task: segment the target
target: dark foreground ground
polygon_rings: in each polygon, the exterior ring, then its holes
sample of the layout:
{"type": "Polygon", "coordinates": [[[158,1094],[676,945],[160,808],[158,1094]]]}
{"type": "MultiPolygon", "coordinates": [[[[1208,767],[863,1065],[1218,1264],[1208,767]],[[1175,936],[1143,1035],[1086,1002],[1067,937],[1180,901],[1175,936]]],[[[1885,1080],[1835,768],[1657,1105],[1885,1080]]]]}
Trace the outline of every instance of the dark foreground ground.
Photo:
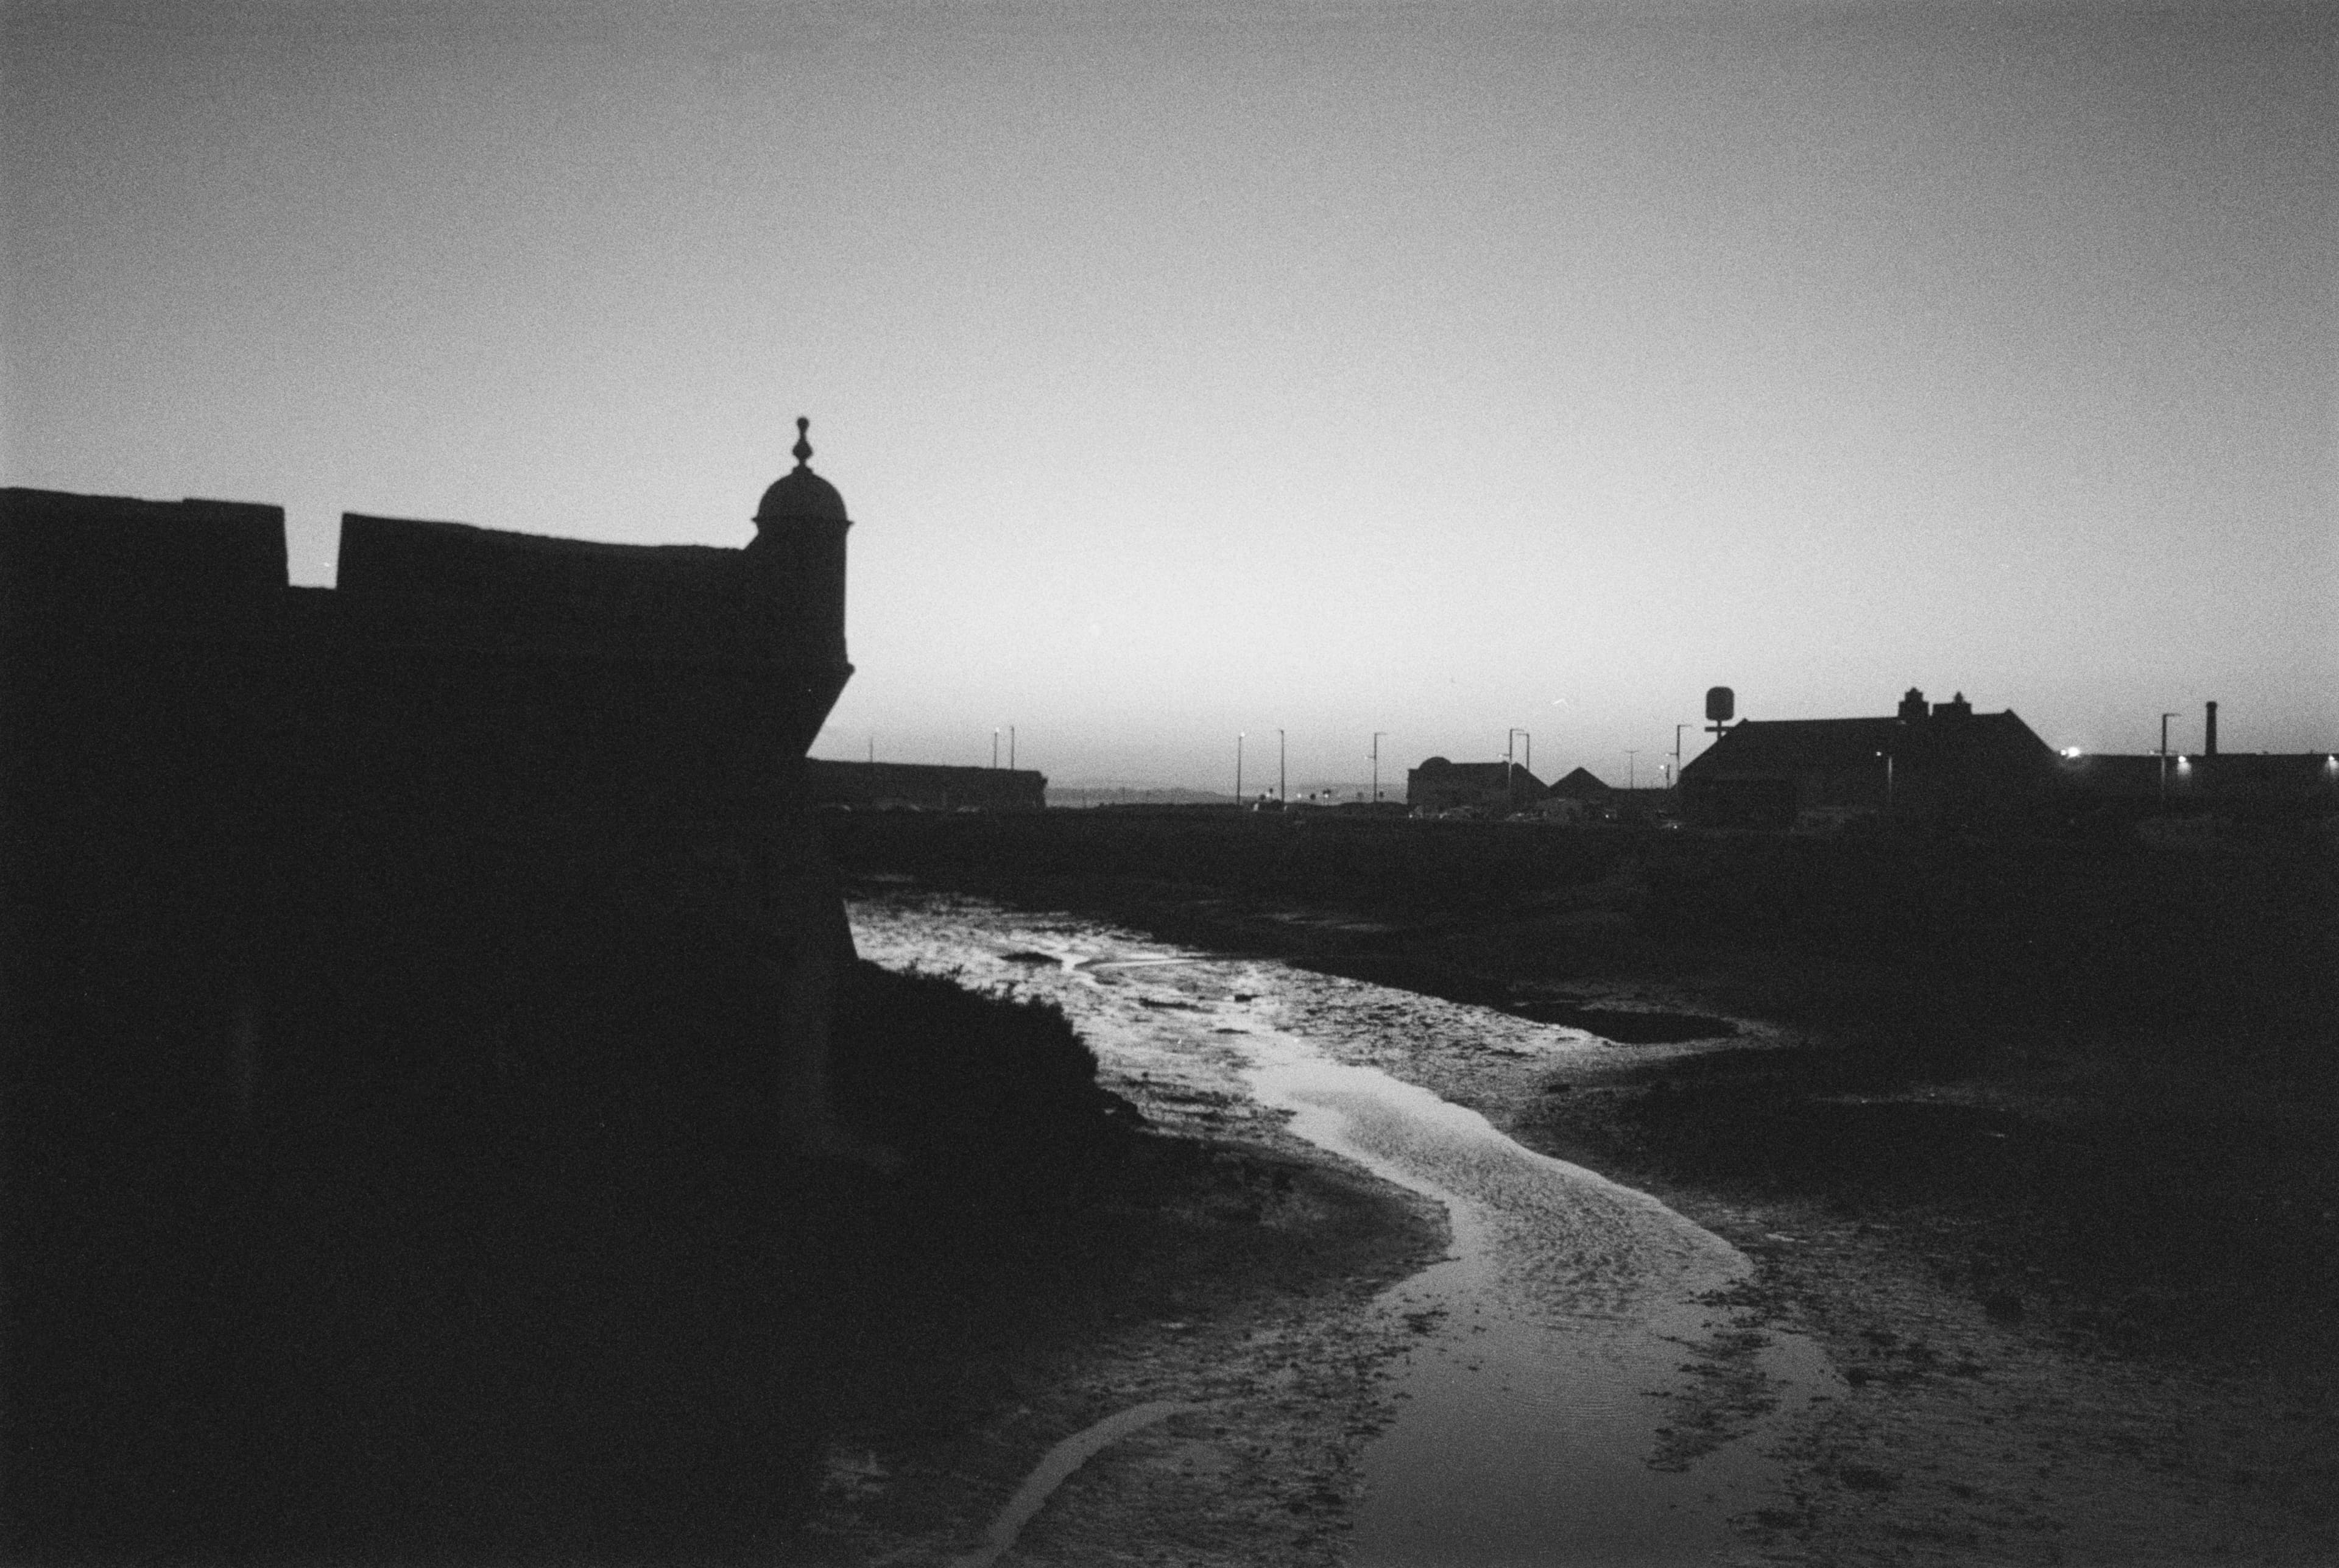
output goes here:
{"type": "MultiPolygon", "coordinates": [[[[1030,1444],[964,1445],[969,1429],[1012,1399],[1018,1378],[1123,1326],[1207,1297],[1211,1314],[1396,1263],[1429,1239],[1421,1221],[1380,1192],[1266,1149],[1158,1138],[1095,1082],[1095,1060],[1055,1011],[859,965],[843,1005],[837,1095],[852,1126],[904,1156],[897,1173],[788,1157],[727,1075],[705,1097],[673,1084],[632,1103],[514,1092],[506,1102],[419,1103],[273,1131],[241,1159],[151,1149],[142,1161],[99,1160],[15,1130],[8,1208],[5,1554],[13,1563],[854,1561],[850,1546],[802,1534],[840,1441],[954,1458],[948,1484],[895,1489],[890,1517],[931,1514],[940,1527],[1012,1492],[1030,1444]],[[1307,1220],[1261,1228],[1268,1209],[1307,1220]]],[[[644,1014],[583,1009],[558,1022],[578,1050],[671,1016],[654,987],[619,984],[644,1014]]]]}
{"type": "Polygon", "coordinates": [[[2265,1365],[2339,1396],[2339,877],[2328,824],[2186,824],[2023,843],[1722,836],[1460,823],[1058,813],[1019,818],[858,815],[831,820],[832,843],[847,866],[1122,919],[1168,937],[1283,956],[1330,971],[1507,1009],[1652,1048],[1643,1065],[1554,1088],[1527,1121],[1543,1145],[1632,1181],[1730,1197],[1813,1201],[1853,1222],[1892,1226],[1939,1276],[2002,1319],[2051,1325],[2105,1350],[2265,1365]],[[1715,1014],[1778,1024],[1758,1041],[1732,1041],[1715,1014]]]}
{"type": "MultiPolygon", "coordinates": [[[[1527,1144],[1639,1186],[1738,1246],[1756,1266],[1732,1303],[1820,1343],[1845,1377],[1844,1392],[1777,1451],[1787,1478],[1778,1499],[1737,1519],[1731,1564],[2321,1563],[2339,1560],[2339,1235],[2333,1065],[2339,912],[2328,826],[2186,823],[2035,843],[1718,837],[1459,824],[1058,814],[1018,820],[857,817],[831,823],[837,853],[854,869],[1110,919],[1191,944],[1262,954],[1588,1030],[1619,1044],[1541,1064],[1495,1057],[1425,1080],[1527,1144]]],[[[1113,1532],[1046,1561],[1087,1562],[1130,1532],[1107,1505],[1113,1532]]],[[[1160,1336],[1120,1352],[1123,1367],[1158,1364],[1160,1336]]],[[[1762,1392],[1714,1367],[1721,1403],[1762,1392]]]]}
{"type": "MultiPolygon", "coordinates": [[[[1223,1382],[1243,1421],[1161,1431],[1160,1455],[1100,1472],[1100,1496],[1168,1498],[1149,1528],[1219,1528],[1177,1499],[1213,1464],[1212,1495],[1255,1490],[1241,1532],[1179,1548],[1189,1561],[1335,1561],[1348,1459],[1375,1418],[1359,1305],[1436,1244],[1420,1211],[1287,1148],[1154,1136],[1094,1084],[1094,1063],[1057,1015],[863,967],[847,1006],[840,1092],[854,1126],[908,1157],[897,1178],[778,1155],[734,1061],[662,1080],[658,1098],[532,1092],[525,1064],[638,1050],[641,1023],[725,1040],[686,943],[626,974],[566,976],[559,1008],[504,1041],[521,1066],[510,1088],[450,1107],[418,1074],[411,1100],[269,1129],[250,1159],[173,1152],[170,1118],[125,1116],[139,1154],[47,1147],[19,1089],[7,1139],[5,1529],[12,1561],[869,1561],[888,1541],[960,1540],[1056,1436],[1134,1402],[1223,1382]],[[859,1444],[892,1470],[860,1507],[835,1461],[859,1444]]],[[[2072,1405],[2070,1366],[2135,1367],[2143,1390],[2071,1439],[2151,1454],[2170,1409],[2205,1413],[2183,1448],[2120,1472],[2131,1503],[2160,1484],[2216,1485],[2251,1520],[2339,1493],[2333,1071],[2338,980],[2332,839],[2303,827],[2028,844],[1729,839],[1471,825],[1123,817],[842,818],[830,825],[847,867],[1111,916],[1177,940],[1255,952],[1590,1029],[1640,1054],[1546,1081],[1497,1119],[1533,1143],[1652,1189],[1757,1256],[1765,1290],[1829,1340],[1856,1394],[1892,1393],[1817,1450],[1815,1490],[1761,1525],[1793,1561],[1968,1561],[1972,1540],[2038,1542],[2007,1560],[2055,1561],[2040,1410],[2072,1405]],[[2273,1370],[2286,1402],[2277,1422],[2217,1391],[2173,1401],[2186,1367],[2273,1370]],[[1996,1456],[1922,1479],[1920,1460],[1877,1462],[1875,1441],[1937,1449],[1951,1415],[1996,1456]],[[2018,1344],[2067,1346],[2028,1394],[2018,1344]]],[[[314,1006],[320,1040],[356,1017],[394,1034],[470,1039],[407,979],[314,1006]]],[[[1128,1533],[1117,1500],[1099,1535],[1128,1533]]]]}

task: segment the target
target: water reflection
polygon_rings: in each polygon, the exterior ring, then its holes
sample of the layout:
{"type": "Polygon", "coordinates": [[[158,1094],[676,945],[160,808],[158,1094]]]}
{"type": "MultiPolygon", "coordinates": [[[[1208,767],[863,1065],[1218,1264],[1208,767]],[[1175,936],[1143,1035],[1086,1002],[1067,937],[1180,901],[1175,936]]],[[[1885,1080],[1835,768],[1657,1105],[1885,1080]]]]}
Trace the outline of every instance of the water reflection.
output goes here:
{"type": "MultiPolygon", "coordinates": [[[[1366,1457],[1367,1487],[1351,1559],[1360,1564],[1695,1563],[1724,1544],[1727,1519],[1773,1477],[1756,1447],[1742,1438],[1679,1473],[1651,1469],[1668,1409],[1653,1394],[1678,1385],[1684,1354],[1712,1335],[1727,1315],[1699,1299],[1747,1272],[1742,1255],[1646,1196],[1516,1145],[1477,1115],[1377,1070],[1331,1062],[1289,1040],[1263,1041],[1255,1082],[1261,1100],[1294,1109],[1294,1131],[1445,1204],[1453,1219],[1454,1256],[1387,1292],[1381,1307],[1402,1317],[1425,1341],[1400,1374],[1404,1412],[1366,1457]]],[[[1772,1386],[1817,1393],[1827,1378],[1814,1346],[1781,1341],[1765,1348],[1772,1386]]]]}
{"type": "Polygon", "coordinates": [[[1838,1386],[1817,1346],[1795,1336],[1746,1333],[1731,1310],[1703,1299],[1749,1273],[1742,1254],[1646,1195],[1517,1145],[1478,1115],[1403,1079],[1431,1050],[1489,1051],[1511,1058],[1589,1048],[1580,1031],[1258,961],[1210,957],[1079,922],[1037,918],[968,901],[899,896],[854,908],[862,951],[881,962],[958,970],[973,983],[1013,981],[1061,1004],[1103,1062],[1106,1078],[1226,1106],[1219,1118],[1288,1114],[1292,1132],[1446,1206],[1454,1228],[1451,1257],[1387,1291],[1380,1305],[1411,1329],[1416,1347],[1398,1373],[1399,1415],[1365,1455],[1367,1489],[1350,1548],[1359,1568],[1402,1564],[1683,1563],[1707,1561],[1726,1544],[1729,1515],[1757,1506],[1777,1476],[1763,1451],[1784,1421],[1838,1386]],[[1707,1394],[1691,1369],[1726,1341],[1755,1397],[1739,1401],[1739,1427],[1702,1451],[1667,1445],[1667,1427],[1707,1394]]]}

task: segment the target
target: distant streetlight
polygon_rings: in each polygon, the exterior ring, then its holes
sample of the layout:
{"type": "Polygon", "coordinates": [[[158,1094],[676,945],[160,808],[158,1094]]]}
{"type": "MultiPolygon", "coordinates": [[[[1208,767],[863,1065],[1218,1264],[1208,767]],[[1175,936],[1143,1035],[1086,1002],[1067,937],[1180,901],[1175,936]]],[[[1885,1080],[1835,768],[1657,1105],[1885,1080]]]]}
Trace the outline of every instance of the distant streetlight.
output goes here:
{"type": "Polygon", "coordinates": [[[1513,759],[1513,737],[1525,735],[1527,740],[1528,772],[1531,772],[1532,736],[1526,730],[1515,726],[1507,730],[1505,738],[1506,784],[1506,800],[1513,809],[1516,809],[1518,785],[1513,759]]]}
{"type": "Polygon", "coordinates": [[[1628,758],[1628,794],[1636,787],[1636,763],[1637,748],[1629,748],[1624,752],[1628,758]]]}
{"type": "Polygon", "coordinates": [[[1245,733],[1238,732],[1238,748],[1234,794],[1239,808],[1243,798],[1242,774],[1243,771],[1243,750],[1245,733]]]}
{"type": "Polygon", "coordinates": [[[1278,740],[1278,796],[1279,804],[1288,805],[1285,737],[1286,733],[1281,727],[1277,730],[1278,740]]]}
{"type": "Polygon", "coordinates": [[[998,728],[994,727],[992,737],[992,743],[991,764],[992,768],[996,769],[999,765],[999,754],[1001,732],[998,728]]]}
{"type": "Polygon", "coordinates": [[[1372,799],[1375,804],[1378,803],[1381,797],[1378,783],[1378,741],[1386,735],[1388,732],[1372,732],[1371,759],[1373,765],[1373,778],[1372,799]]]}
{"type": "Polygon", "coordinates": [[[1885,773],[1886,790],[1885,794],[1885,806],[1888,813],[1891,810],[1893,796],[1893,774],[1894,763],[1892,754],[1889,752],[1880,751],[1874,754],[1884,760],[1886,764],[1885,773]]]}
{"type": "Polygon", "coordinates": [[[1016,735],[1015,726],[1011,725],[1008,728],[1009,748],[1009,767],[1012,772],[1015,767],[1015,755],[1016,735]]]}
{"type": "Polygon", "coordinates": [[[1676,738],[1673,752],[1673,764],[1669,788],[1677,786],[1683,765],[1682,748],[1682,735],[1688,727],[1695,727],[1688,724],[1677,724],[1675,727],[1676,738]]]}
{"type": "Polygon", "coordinates": [[[2158,794],[2162,804],[2166,805],[2167,792],[2168,724],[2171,719],[2182,715],[2177,713],[2163,713],[2160,716],[2160,729],[2158,794]]]}

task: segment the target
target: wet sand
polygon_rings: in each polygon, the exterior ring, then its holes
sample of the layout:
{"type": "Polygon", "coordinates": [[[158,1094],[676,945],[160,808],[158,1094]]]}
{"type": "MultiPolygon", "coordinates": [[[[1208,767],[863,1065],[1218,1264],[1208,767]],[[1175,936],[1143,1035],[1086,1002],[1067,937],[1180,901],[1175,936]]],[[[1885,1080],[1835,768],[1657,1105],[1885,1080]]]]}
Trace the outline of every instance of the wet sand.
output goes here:
{"type": "MultiPolygon", "coordinates": [[[[1061,1001],[1100,1055],[1102,1081],[1192,1137],[1296,1147],[1325,1174],[1357,1168],[1436,1204],[1446,1220],[1446,1251],[1370,1298],[1302,1292],[1279,1299],[1201,1303],[1131,1347],[1098,1348],[1106,1386],[1195,1404],[1194,1412],[1084,1465],[1040,1512],[1012,1561],[1097,1561],[1140,1543],[1160,1562],[1278,1560],[1303,1543],[1284,1538],[1290,1514],[1318,1515],[1305,1543],[1325,1560],[1363,1564],[1571,1562],[1695,1564],[1727,1548],[1735,1515],[1785,1502],[1784,1474],[1768,1451],[1841,1386],[1813,1344],[1717,1297],[1752,1274],[1743,1255],[1645,1196],[1519,1146],[1479,1116],[1369,1065],[1337,1060],[1317,1042],[1401,1059],[1407,1036],[1467,1048],[1476,1009],[1268,962],[1203,955],[1082,922],[1029,918],[972,902],[912,896],[858,906],[857,939],[876,962],[947,970],[977,989],[1008,984],[1061,1001]],[[1285,1392],[1337,1373],[1352,1418],[1314,1439],[1326,1454],[1308,1489],[1261,1512],[1231,1474],[1284,1491],[1310,1474],[1276,1462],[1328,1412],[1285,1392]],[[1148,1474],[1145,1455],[1180,1440],[1218,1439],[1188,1448],[1172,1475],[1148,1474]],[[1252,1336],[1229,1344],[1219,1318],[1252,1317],[1252,1336]],[[1215,1365],[1195,1365],[1190,1350],[1215,1343],[1215,1365]],[[1190,1537],[1207,1521],[1218,1545],[1190,1537]],[[1187,1541],[1167,1552],[1161,1529],[1187,1541]]],[[[1507,1050],[1546,1058],[1601,1050],[1579,1031],[1515,1021],[1507,1050]]],[[[931,1554],[933,1536],[899,1549],[931,1554]]],[[[1095,1371],[1066,1381],[1092,1390],[1095,1371]]]]}
{"type": "MultiPolygon", "coordinates": [[[[1600,1086],[1648,1060],[1650,1048],[1609,1047],[1558,1056],[1524,1042],[1533,1022],[1455,1002],[1421,1010],[1396,1001],[1413,1026],[1401,1048],[1362,1011],[1343,1040],[1330,1010],[1301,1007],[1277,1021],[1476,1110],[1527,1144],[1580,1160],[1604,1147],[1609,1169],[1732,1243],[1754,1264],[1728,1298],[1756,1346],[1780,1333],[1809,1335],[1841,1375],[1841,1387],[1762,1441],[1781,1478],[1773,1494],[1732,1511],[1725,1533],[1697,1550],[1713,1562],[2317,1562],[2339,1553],[2326,1500],[2333,1457],[2329,1408],[2315,1386],[2262,1373],[2107,1355],[2042,1322],[2008,1321],[1907,1236],[1806,1203],[1698,1189],[1612,1158],[1628,1140],[1601,1134],[1600,1086]],[[1587,1108],[1572,1119],[1546,1114],[1556,1099],[1587,1108]]],[[[1387,1430],[1410,1350],[1373,1296],[1421,1259],[1422,1208],[1409,1209],[1412,1245],[1371,1255],[1368,1267],[1263,1294],[1213,1281],[1162,1317],[1098,1336],[1018,1389],[987,1430],[992,1473],[930,1487],[923,1530],[900,1528],[903,1454],[837,1459],[824,1526],[850,1560],[943,1561],[1015,1486],[1016,1470],[1077,1425],[1139,1400],[1216,1395],[1208,1415],[1183,1415],[1116,1445],[1074,1473],[1026,1529],[1007,1562],[1339,1562],[1356,1559],[1357,1523],[1369,1512],[1372,1440],[1387,1430]]],[[[1160,1124],[1300,1162],[1321,1162],[1228,1081],[1234,1057],[1137,1061],[1119,1085],[1160,1124]]],[[[1714,1435],[1724,1444],[1772,1391],[1747,1343],[1721,1335],[1707,1345],[1672,1426],[1685,1453],[1714,1435]]],[[[998,954],[1003,976],[1061,959],[1020,942],[998,954]]],[[[1791,1044],[1762,1023],[1740,1019],[1738,1042],[1791,1044]]],[[[1623,1004],[1648,1009],[1668,1000],[1642,993],[1623,1004]]],[[[1159,991],[1155,1008],[1174,1011],[1182,999],[1159,991]]]]}

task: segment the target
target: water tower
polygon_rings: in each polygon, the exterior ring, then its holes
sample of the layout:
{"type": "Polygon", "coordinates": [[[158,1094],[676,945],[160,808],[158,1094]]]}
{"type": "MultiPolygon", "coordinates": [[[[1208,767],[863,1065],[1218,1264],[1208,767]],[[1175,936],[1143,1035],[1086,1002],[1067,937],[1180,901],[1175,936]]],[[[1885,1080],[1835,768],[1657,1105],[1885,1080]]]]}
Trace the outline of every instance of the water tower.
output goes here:
{"type": "Polygon", "coordinates": [[[1732,688],[1725,686],[1715,686],[1707,691],[1705,702],[1705,716],[1708,721],[1707,729],[1718,736],[1726,730],[1734,715],[1734,694],[1732,688]]]}

